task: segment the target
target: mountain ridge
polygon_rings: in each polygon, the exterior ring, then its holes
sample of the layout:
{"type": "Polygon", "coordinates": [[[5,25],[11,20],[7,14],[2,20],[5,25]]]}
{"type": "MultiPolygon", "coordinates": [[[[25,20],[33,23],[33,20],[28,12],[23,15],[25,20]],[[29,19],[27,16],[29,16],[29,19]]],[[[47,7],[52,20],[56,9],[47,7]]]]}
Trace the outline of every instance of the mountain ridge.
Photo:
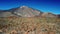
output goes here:
{"type": "Polygon", "coordinates": [[[36,16],[41,17],[42,16],[43,17],[47,17],[48,16],[52,17],[56,17],[56,15],[51,13],[46,13],[46,14],[43,12],[39,10],[26,6],[22,6],[20,7],[14,8],[7,10],[0,10],[0,17],[7,17],[12,16],[25,17],[38,17],[36,16]]]}

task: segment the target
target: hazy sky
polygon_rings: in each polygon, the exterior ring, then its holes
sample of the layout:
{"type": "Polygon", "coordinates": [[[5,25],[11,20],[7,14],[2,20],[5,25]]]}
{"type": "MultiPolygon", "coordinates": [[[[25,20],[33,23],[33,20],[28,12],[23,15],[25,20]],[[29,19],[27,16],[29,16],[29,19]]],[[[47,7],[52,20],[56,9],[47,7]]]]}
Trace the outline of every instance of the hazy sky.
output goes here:
{"type": "Polygon", "coordinates": [[[51,12],[55,14],[60,14],[60,0],[0,0],[0,10],[7,10],[13,8],[14,8],[25,5],[26,6],[32,7],[32,8],[40,10],[44,12],[51,12]]]}

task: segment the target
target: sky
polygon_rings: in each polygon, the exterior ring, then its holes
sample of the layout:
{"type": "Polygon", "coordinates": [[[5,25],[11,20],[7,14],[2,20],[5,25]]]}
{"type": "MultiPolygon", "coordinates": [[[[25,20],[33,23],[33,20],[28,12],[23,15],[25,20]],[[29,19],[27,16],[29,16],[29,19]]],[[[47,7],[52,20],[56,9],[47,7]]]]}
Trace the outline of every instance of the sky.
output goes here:
{"type": "Polygon", "coordinates": [[[0,0],[0,10],[6,10],[18,7],[22,6],[26,6],[31,7],[35,9],[37,9],[43,12],[50,12],[56,14],[60,14],[60,0],[0,0]]]}

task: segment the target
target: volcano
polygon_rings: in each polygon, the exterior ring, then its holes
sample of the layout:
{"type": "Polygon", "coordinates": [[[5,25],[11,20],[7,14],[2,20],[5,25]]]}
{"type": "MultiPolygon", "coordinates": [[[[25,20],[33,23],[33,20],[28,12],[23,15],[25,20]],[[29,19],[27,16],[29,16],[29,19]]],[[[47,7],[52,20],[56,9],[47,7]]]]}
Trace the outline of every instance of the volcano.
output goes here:
{"type": "Polygon", "coordinates": [[[36,16],[42,17],[40,16],[45,17],[56,17],[56,15],[51,13],[45,13],[39,10],[31,8],[32,7],[24,6],[20,6],[22,7],[13,8],[9,10],[0,10],[0,17],[7,17],[11,16],[22,17],[38,17],[36,16]]]}

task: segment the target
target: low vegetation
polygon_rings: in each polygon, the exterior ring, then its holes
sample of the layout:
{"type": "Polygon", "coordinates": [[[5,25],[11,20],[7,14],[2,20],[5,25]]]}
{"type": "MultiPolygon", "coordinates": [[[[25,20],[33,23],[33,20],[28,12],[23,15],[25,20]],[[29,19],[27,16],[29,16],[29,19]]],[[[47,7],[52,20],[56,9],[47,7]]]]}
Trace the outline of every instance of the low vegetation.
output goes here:
{"type": "Polygon", "coordinates": [[[17,17],[19,18],[15,17],[10,17],[6,18],[0,18],[0,32],[7,34],[60,34],[60,26],[59,28],[60,24],[60,19],[56,18],[43,18],[37,17],[27,18],[17,17]]]}

